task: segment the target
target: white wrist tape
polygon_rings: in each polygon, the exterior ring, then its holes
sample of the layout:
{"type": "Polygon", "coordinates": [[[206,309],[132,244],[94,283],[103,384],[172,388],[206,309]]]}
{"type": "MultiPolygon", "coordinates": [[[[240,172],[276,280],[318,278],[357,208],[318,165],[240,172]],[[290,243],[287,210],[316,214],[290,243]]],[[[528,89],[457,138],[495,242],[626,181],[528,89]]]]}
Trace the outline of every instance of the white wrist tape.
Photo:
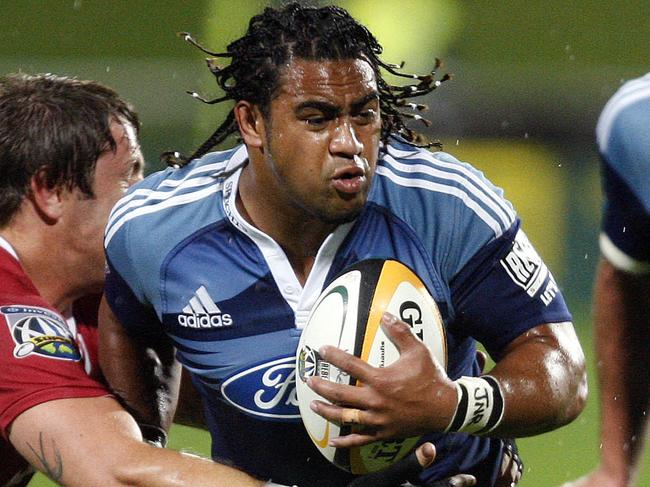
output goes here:
{"type": "Polygon", "coordinates": [[[495,429],[500,423],[503,417],[504,409],[503,395],[497,380],[490,376],[472,377],[464,376],[454,381],[458,394],[458,404],[453,418],[445,432],[461,432],[471,434],[485,434],[495,429]]]}
{"type": "Polygon", "coordinates": [[[291,486],[287,486],[283,484],[279,484],[268,481],[269,482],[265,483],[263,487],[298,487],[295,485],[291,486]]]}

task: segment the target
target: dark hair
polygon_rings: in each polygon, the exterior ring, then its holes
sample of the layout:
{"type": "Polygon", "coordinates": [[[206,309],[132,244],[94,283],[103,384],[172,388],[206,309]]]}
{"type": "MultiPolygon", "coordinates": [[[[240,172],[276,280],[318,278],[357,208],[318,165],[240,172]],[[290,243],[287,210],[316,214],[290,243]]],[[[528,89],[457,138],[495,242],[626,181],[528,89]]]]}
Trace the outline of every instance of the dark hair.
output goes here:
{"type": "MultiPolygon", "coordinates": [[[[259,106],[263,114],[267,115],[269,103],[278,88],[281,68],[293,59],[322,60],[365,59],[374,71],[378,85],[380,106],[382,117],[382,139],[385,143],[390,136],[398,135],[411,144],[421,146],[437,145],[425,142],[421,136],[406,126],[406,118],[417,119],[428,125],[428,121],[418,115],[399,110],[403,108],[414,110],[425,110],[425,105],[407,103],[406,99],[430,93],[442,82],[450,78],[447,74],[439,80],[435,80],[435,70],[441,65],[437,58],[433,72],[425,75],[407,74],[400,72],[401,67],[383,62],[380,58],[383,48],[368,29],[359,23],[345,10],[337,6],[307,7],[292,3],[280,9],[266,8],[262,13],[251,18],[246,35],[228,45],[226,53],[217,53],[207,50],[186,33],[180,33],[186,40],[214,58],[207,60],[208,66],[225,96],[212,100],[205,100],[197,94],[189,92],[196,98],[210,104],[231,100],[237,101],[246,100],[259,106]],[[401,77],[415,80],[415,84],[400,86],[391,85],[382,78],[382,69],[401,77]],[[230,64],[224,67],[220,66],[217,58],[231,58],[230,64]]],[[[225,120],[216,130],[194,153],[189,159],[198,158],[239,130],[232,110],[225,120]]],[[[183,164],[178,159],[178,152],[162,154],[169,164],[183,164]]]]}
{"type": "Polygon", "coordinates": [[[0,78],[0,227],[5,226],[11,219],[30,190],[30,182],[34,176],[41,177],[48,187],[77,188],[88,197],[93,197],[93,178],[96,162],[100,155],[106,151],[115,151],[117,145],[111,134],[110,128],[112,121],[129,122],[139,133],[139,119],[133,109],[112,90],[96,82],[45,74],[35,75],[13,74],[0,78]]]}

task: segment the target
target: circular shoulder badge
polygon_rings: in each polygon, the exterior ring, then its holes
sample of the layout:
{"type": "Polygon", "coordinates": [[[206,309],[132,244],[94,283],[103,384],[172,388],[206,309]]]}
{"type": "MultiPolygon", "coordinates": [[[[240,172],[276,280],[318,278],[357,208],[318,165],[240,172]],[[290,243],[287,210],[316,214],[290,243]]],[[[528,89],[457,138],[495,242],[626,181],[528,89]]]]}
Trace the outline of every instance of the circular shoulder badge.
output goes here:
{"type": "Polygon", "coordinates": [[[81,356],[73,335],[67,324],[62,317],[50,310],[44,308],[18,305],[0,307],[0,312],[5,318],[15,344],[14,353],[15,358],[24,358],[34,354],[49,358],[74,361],[79,361],[81,356]]]}

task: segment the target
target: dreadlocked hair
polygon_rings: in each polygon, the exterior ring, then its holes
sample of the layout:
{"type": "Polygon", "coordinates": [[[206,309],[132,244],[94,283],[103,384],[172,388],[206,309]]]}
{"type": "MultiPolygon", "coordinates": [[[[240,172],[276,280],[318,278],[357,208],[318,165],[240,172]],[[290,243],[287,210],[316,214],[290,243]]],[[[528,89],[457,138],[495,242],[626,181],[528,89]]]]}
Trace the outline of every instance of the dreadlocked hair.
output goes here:
{"type": "MultiPolygon", "coordinates": [[[[378,87],[380,111],[382,116],[381,139],[385,143],[392,137],[399,136],[412,145],[420,147],[440,146],[438,142],[429,142],[421,135],[407,126],[407,120],[415,120],[429,127],[430,121],[415,112],[427,110],[427,105],[407,102],[411,98],[426,95],[451,77],[446,74],[437,81],[436,71],[442,63],[436,58],[433,70],[425,75],[402,73],[403,63],[399,65],[385,63],[380,57],[383,49],[371,32],[357,21],[345,10],[337,6],[307,7],[292,3],[280,9],[268,7],[262,13],[251,18],[246,34],[228,45],[225,52],[213,52],[199,44],[189,33],[180,33],[183,39],[210,56],[206,61],[224,95],[210,101],[194,92],[187,92],[195,98],[207,104],[245,100],[259,106],[264,116],[268,116],[270,103],[273,95],[279,87],[282,67],[293,59],[324,60],[362,59],[368,62],[374,71],[378,87]],[[382,76],[382,69],[400,78],[412,79],[412,83],[399,86],[388,83],[382,76]],[[223,67],[218,60],[229,58],[231,63],[223,67]]],[[[169,166],[182,166],[188,161],[202,156],[221,143],[229,136],[240,131],[232,110],[214,132],[188,159],[175,152],[168,152],[160,156],[169,166]]]]}

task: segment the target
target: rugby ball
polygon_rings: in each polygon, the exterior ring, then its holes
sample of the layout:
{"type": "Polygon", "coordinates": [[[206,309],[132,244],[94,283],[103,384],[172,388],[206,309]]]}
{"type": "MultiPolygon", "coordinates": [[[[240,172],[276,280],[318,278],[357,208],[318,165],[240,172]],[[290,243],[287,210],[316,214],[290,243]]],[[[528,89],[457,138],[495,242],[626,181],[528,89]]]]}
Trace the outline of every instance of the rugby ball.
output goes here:
{"type": "Polygon", "coordinates": [[[376,367],[387,367],[399,358],[398,350],[384,333],[380,325],[381,316],[386,310],[409,324],[414,335],[423,341],[437,361],[446,369],[447,361],[446,339],[442,319],[436,304],[423,283],[413,271],[402,263],[392,260],[371,259],[359,262],[340,274],[319,296],[311,312],[301,336],[297,350],[296,365],[297,374],[296,389],[301,418],[309,435],[319,451],[336,466],[355,474],[364,474],[382,470],[405,456],[413,449],[419,437],[379,441],[360,447],[338,449],[328,445],[330,438],[354,432],[354,426],[336,424],[328,421],[311,410],[309,404],[316,399],[327,401],[307,386],[306,377],[315,376],[338,383],[363,387],[356,379],[321,358],[317,350],[325,344],[333,345],[358,357],[376,367]]]}

